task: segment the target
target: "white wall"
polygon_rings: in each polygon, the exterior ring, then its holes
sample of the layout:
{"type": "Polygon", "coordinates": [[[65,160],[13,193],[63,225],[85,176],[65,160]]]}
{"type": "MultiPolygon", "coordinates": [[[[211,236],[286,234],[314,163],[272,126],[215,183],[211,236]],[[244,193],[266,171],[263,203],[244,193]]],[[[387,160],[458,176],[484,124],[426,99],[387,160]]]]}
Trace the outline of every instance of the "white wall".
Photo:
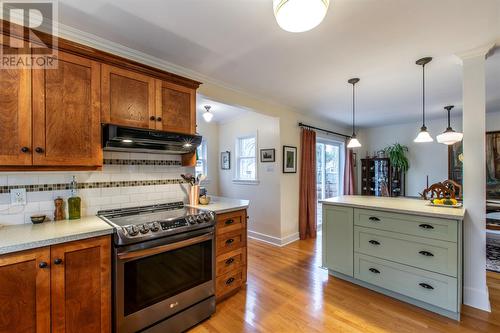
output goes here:
{"type": "Polygon", "coordinates": [[[207,180],[201,185],[207,188],[208,193],[215,195],[219,195],[219,157],[219,127],[218,123],[212,122],[208,123],[204,121],[202,117],[197,117],[197,131],[207,142],[208,165],[207,168],[208,169],[207,180]]]}
{"type": "MultiPolygon", "coordinates": [[[[435,141],[432,143],[422,143],[418,144],[413,142],[419,130],[421,124],[416,122],[360,129],[360,140],[364,147],[357,149],[358,159],[364,158],[367,151],[371,156],[374,151],[378,151],[396,142],[409,146],[409,156],[410,167],[406,177],[406,196],[418,196],[426,186],[426,176],[429,175],[429,184],[435,183],[444,180],[448,178],[448,147],[435,141]]],[[[446,127],[446,119],[430,119],[425,122],[431,134],[435,139],[437,135],[443,132],[446,127]]],[[[493,131],[500,130],[500,112],[491,112],[486,114],[486,131],[493,131]]],[[[452,117],[452,127],[458,131],[462,131],[462,119],[460,115],[459,117],[452,117]]],[[[360,182],[357,182],[358,192],[361,190],[360,182]]],[[[360,173],[356,179],[360,180],[360,173]]]]}
{"type": "Polygon", "coordinates": [[[259,153],[261,149],[278,149],[280,144],[280,132],[279,119],[252,112],[249,112],[242,117],[219,125],[219,152],[231,151],[231,170],[220,170],[219,179],[219,191],[221,196],[236,198],[244,198],[250,200],[251,204],[248,211],[250,218],[248,222],[249,235],[265,239],[272,242],[281,239],[280,218],[280,175],[281,171],[278,167],[278,155],[275,163],[260,163],[259,153]],[[242,184],[234,182],[236,169],[235,150],[235,142],[238,137],[257,134],[257,170],[258,184],[242,184]]]}

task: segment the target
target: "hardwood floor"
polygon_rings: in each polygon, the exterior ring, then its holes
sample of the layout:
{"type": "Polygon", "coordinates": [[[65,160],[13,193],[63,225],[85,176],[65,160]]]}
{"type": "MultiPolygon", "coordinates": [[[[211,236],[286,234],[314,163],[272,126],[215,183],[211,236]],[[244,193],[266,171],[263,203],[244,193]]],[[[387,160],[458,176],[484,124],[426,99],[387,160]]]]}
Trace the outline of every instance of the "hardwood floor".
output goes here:
{"type": "Polygon", "coordinates": [[[320,241],[298,241],[282,248],[276,247],[250,239],[248,245],[248,286],[231,298],[217,305],[217,313],[190,331],[194,333],[280,332],[399,332],[500,332],[500,274],[488,273],[492,310],[490,314],[464,306],[461,322],[457,322],[330,276],[321,267],[320,241]]]}

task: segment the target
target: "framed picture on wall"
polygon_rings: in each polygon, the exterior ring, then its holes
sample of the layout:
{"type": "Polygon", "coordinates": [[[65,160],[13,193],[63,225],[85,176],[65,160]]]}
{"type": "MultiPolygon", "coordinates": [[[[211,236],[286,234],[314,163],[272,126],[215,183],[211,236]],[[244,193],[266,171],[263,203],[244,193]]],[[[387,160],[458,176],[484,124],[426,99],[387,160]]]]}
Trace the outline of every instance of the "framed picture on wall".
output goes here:
{"type": "Polygon", "coordinates": [[[297,148],[292,146],[283,146],[283,173],[296,173],[297,171],[297,148]]]}
{"type": "Polygon", "coordinates": [[[221,169],[224,170],[230,170],[230,151],[224,151],[226,152],[221,152],[221,169]]]}
{"type": "Polygon", "coordinates": [[[261,149],[260,152],[260,161],[264,163],[271,162],[275,162],[275,149],[261,149]]]}
{"type": "Polygon", "coordinates": [[[486,197],[489,199],[500,199],[500,130],[495,132],[487,132],[486,135],[486,197]]]}

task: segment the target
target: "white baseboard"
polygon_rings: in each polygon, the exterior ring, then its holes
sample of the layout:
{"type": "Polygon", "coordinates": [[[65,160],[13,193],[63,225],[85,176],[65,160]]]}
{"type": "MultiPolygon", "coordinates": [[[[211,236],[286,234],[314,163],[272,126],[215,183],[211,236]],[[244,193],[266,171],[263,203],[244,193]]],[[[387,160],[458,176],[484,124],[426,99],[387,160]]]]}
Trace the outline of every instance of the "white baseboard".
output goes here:
{"type": "Polygon", "coordinates": [[[296,241],[299,239],[299,234],[298,232],[288,236],[281,238],[272,236],[254,231],[248,230],[248,237],[253,239],[267,243],[272,245],[281,247],[296,241]]]}

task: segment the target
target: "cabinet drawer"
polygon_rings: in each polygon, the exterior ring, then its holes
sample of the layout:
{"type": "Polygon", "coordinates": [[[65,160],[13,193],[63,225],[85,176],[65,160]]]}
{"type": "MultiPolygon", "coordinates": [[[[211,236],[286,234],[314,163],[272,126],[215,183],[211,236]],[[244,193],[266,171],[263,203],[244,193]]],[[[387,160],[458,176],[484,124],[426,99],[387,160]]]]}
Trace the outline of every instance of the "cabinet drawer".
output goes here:
{"type": "Polygon", "coordinates": [[[458,252],[456,243],[449,242],[438,240],[425,238],[361,227],[354,227],[354,251],[372,256],[397,262],[423,269],[455,277],[457,276],[457,258],[458,252]]]}
{"type": "Polygon", "coordinates": [[[240,229],[238,230],[229,232],[221,234],[216,236],[216,255],[218,256],[222,254],[230,252],[240,248],[246,246],[246,234],[244,229],[240,229]]]}
{"type": "Polygon", "coordinates": [[[240,249],[221,255],[216,258],[216,276],[220,276],[234,270],[239,269],[246,264],[246,261],[244,248],[240,248],[240,249]]]}
{"type": "Polygon", "coordinates": [[[457,311],[458,294],[457,285],[457,279],[447,276],[418,269],[415,268],[360,254],[355,254],[355,278],[363,281],[418,300],[439,307],[455,312],[457,311]]]}
{"type": "Polygon", "coordinates": [[[230,213],[217,214],[216,220],[217,222],[217,234],[220,234],[237,230],[241,229],[246,227],[246,210],[239,210],[241,211],[229,212],[230,213]]]}
{"type": "Polygon", "coordinates": [[[406,214],[390,213],[373,210],[361,209],[354,209],[354,224],[358,226],[366,227],[395,232],[416,236],[448,241],[457,243],[458,221],[410,215],[406,214]]]}
{"type": "Polygon", "coordinates": [[[216,298],[222,298],[227,294],[241,287],[243,283],[243,273],[242,269],[238,269],[240,270],[233,271],[216,278],[216,298]]]}

